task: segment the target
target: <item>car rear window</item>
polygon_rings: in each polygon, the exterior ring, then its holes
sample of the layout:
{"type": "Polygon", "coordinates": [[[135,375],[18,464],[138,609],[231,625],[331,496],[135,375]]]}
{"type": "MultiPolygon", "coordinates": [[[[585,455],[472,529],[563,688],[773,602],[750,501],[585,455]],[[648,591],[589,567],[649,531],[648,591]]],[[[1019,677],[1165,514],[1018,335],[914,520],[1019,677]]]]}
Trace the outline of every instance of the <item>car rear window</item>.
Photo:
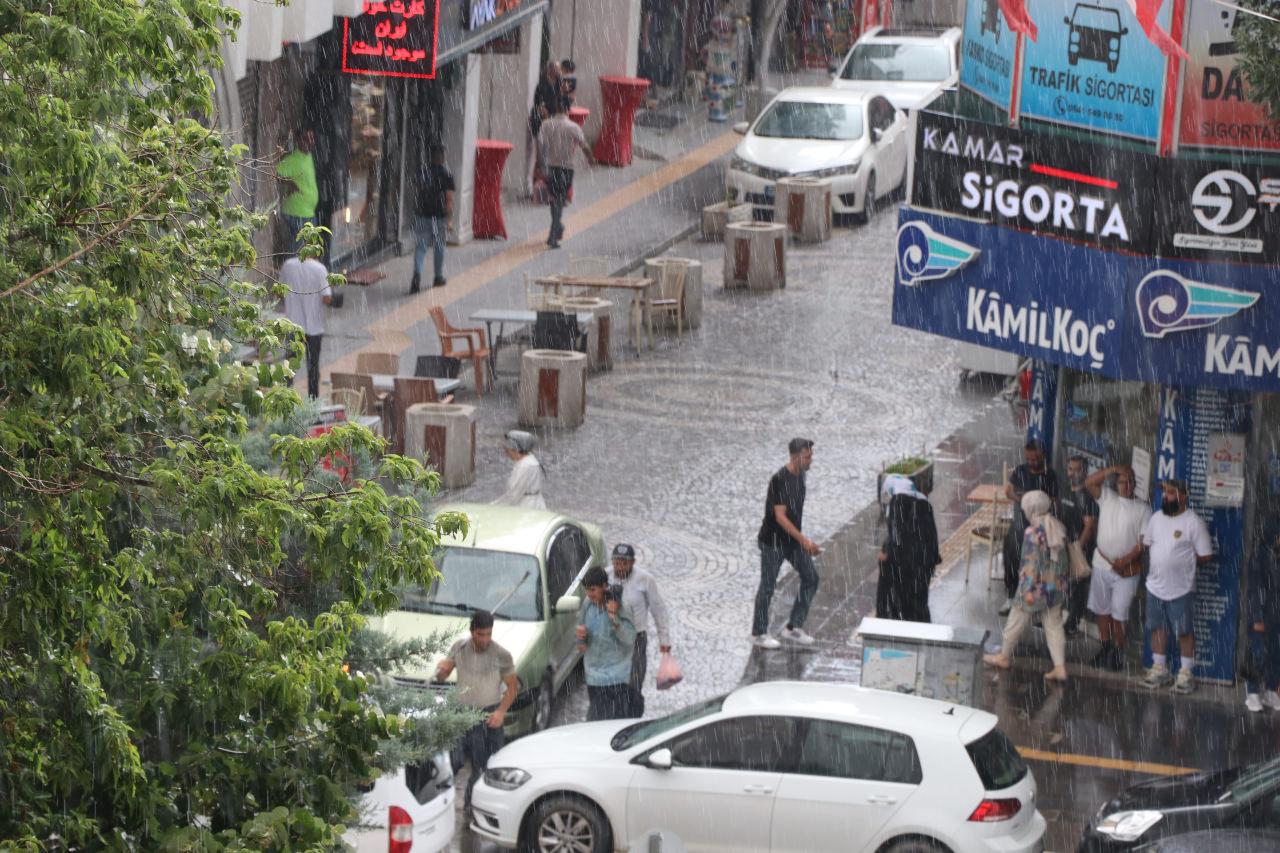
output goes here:
{"type": "Polygon", "coordinates": [[[989,791],[1005,789],[1018,783],[1027,775],[1028,769],[1012,742],[998,729],[993,729],[984,736],[968,744],[966,748],[985,789],[989,791]]]}

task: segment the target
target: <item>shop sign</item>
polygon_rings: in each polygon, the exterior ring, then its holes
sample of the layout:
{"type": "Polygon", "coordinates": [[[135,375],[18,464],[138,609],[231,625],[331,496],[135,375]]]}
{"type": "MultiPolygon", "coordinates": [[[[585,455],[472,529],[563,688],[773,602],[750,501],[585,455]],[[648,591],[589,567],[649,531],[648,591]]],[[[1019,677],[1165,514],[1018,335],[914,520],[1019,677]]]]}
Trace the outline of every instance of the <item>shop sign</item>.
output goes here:
{"type": "MultiPolygon", "coordinates": [[[[1184,71],[1179,136],[1180,145],[1231,149],[1280,150],[1280,120],[1270,117],[1262,104],[1250,100],[1248,83],[1237,64],[1238,53],[1234,37],[1235,26],[1240,18],[1235,9],[1214,0],[1190,0],[1189,22],[1185,47],[1189,55],[1184,71]]],[[[1273,8],[1280,12],[1280,3],[1272,3],[1273,8]]]]}
{"type": "Polygon", "coordinates": [[[1026,132],[940,114],[920,112],[918,118],[912,204],[917,207],[953,213],[1036,232],[1060,236],[1087,243],[1147,252],[1157,158],[1147,155],[1083,143],[1049,134],[1026,132]]]}
{"type": "Polygon", "coordinates": [[[1027,441],[1040,441],[1047,453],[1052,458],[1057,394],[1057,381],[1058,375],[1056,367],[1041,360],[1035,360],[1032,364],[1031,392],[1028,403],[1028,418],[1026,434],[1027,441]]]}
{"type": "MultiPolygon", "coordinates": [[[[1073,125],[1144,140],[1156,140],[1159,134],[1167,60],[1156,42],[1146,36],[1130,3],[1119,0],[1076,2],[1072,0],[1038,0],[1034,5],[1037,39],[1024,39],[1021,75],[1020,114],[1060,124],[1073,125]]],[[[1168,32],[1174,2],[1165,0],[1154,21],[1161,31],[1168,32]]]]}
{"type": "Polygon", "coordinates": [[[519,8],[524,0],[466,0],[462,5],[464,18],[463,23],[464,29],[473,30],[480,28],[519,8]]]}
{"type": "Polygon", "coordinates": [[[991,225],[904,207],[900,214],[897,273],[893,304],[893,323],[1118,379],[1280,392],[1280,267],[1174,260],[1101,250],[991,225]],[[973,258],[937,277],[911,279],[911,271],[936,267],[932,254],[940,248],[951,253],[956,244],[969,247],[973,258]],[[935,236],[923,242],[912,236],[925,232],[935,236]]]}
{"type": "Polygon", "coordinates": [[[434,78],[435,72],[438,26],[439,0],[365,0],[362,14],[354,18],[344,18],[344,32],[342,70],[347,73],[416,78],[434,78]]]}
{"type": "Polygon", "coordinates": [[[961,48],[960,85],[1007,112],[1011,104],[1018,33],[1009,30],[996,0],[967,0],[961,48]]]}
{"type": "Polygon", "coordinates": [[[1280,264],[1280,165],[1263,165],[1236,160],[1212,161],[1170,159],[1160,162],[1156,211],[1156,251],[1164,257],[1215,258],[1253,263],[1280,264]]]}

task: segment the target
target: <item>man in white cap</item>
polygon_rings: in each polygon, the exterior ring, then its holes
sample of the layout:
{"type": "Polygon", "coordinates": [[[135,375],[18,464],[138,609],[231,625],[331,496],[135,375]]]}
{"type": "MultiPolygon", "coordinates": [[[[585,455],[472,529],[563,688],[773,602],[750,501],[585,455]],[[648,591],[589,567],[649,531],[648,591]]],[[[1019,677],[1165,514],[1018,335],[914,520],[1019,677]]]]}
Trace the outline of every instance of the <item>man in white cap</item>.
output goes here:
{"type": "Polygon", "coordinates": [[[624,606],[631,612],[636,631],[630,681],[632,692],[632,717],[642,717],[644,713],[643,685],[647,670],[647,631],[651,613],[657,630],[660,652],[669,653],[671,649],[670,629],[668,611],[653,575],[646,570],[635,567],[636,553],[632,545],[618,542],[612,550],[612,565],[608,572],[609,584],[622,586],[624,606]]]}
{"type": "Polygon", "coordinates": [[[493,502],[498,504],[546,509],[546,504],[542,495],[543,477],[543,469],[538,459],[531,453],[535,440],[532,434],[519,430],[509,430],[504,437],[504,452],[515,464],[510,475],[505,493],[493,502]]]}

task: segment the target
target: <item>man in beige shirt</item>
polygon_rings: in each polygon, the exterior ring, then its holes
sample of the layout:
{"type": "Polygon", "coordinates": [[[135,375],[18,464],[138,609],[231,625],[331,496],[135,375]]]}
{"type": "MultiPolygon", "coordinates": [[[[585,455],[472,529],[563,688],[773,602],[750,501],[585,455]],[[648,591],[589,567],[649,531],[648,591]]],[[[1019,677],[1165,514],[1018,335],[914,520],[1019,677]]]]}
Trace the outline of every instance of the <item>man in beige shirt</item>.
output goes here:
{"type": "Polygon", "coordinates": [[[505,715],[517,697],[519,687],[512,655],[492,639],[494,616],[486,611],[476,611],[472,616],[469,637],[456,641],[438,667],[435,674],[436,681],[444,681],[457,668],[457,700],[462,704],[484,712],[486,716],[463,736],[463,753],[470,756],[471,766],[463,807],[469,808],[471,794],[476,782],[485,771],[490,756],[501,748],[505,743],[504,729],[505,715]]]}
{"type": "Polygon", "coordinates": [[[580,148],[589,163],[594,163],[594,159],[586,142],[582,129],[570,120],[567,114],[567,103],[563,98],[553,99],[549,105],[550,117],[539,127],[538,144],[547,172],[547,185],[552,217],[551,228],[547,241],[549,248],[558,248],[563,234],[562,215],[573,180],[575,151],[580,148]]]}

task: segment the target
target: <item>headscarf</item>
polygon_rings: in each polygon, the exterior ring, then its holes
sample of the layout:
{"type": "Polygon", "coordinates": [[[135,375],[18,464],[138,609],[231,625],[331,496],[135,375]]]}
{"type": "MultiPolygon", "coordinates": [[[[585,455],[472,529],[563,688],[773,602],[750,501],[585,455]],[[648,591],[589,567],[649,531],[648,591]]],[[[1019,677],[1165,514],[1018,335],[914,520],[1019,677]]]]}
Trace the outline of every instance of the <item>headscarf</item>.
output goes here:
{"type": "Polygon", "coordinates": [[[535,441],[535,437],[530,433],[520,430],[510,430],[504,434],[504,446],[521,454],[527,454],[532,451],[535,441]]]}
{"type": "Polygon", "coordinates": [[[883,482],[881,492],[882,498],[887,502],[893,497],[899,495],[906,495],[926,501],[928,497],[918,490],[913,480],[903,474],[891,474],[886,476],[883,482]]]}
{"type": "Polygon", "coordinates": [[[1062,523],[1052,515],[1053,504],[1051,498],[1043,491],[1035,490],[1026,493],[1022,498],[1020,506],[1030,526],[1040,527],[1043,531],[1050,549],[1056,555],[1066,544],[1066,531],[1062,523]]]}

